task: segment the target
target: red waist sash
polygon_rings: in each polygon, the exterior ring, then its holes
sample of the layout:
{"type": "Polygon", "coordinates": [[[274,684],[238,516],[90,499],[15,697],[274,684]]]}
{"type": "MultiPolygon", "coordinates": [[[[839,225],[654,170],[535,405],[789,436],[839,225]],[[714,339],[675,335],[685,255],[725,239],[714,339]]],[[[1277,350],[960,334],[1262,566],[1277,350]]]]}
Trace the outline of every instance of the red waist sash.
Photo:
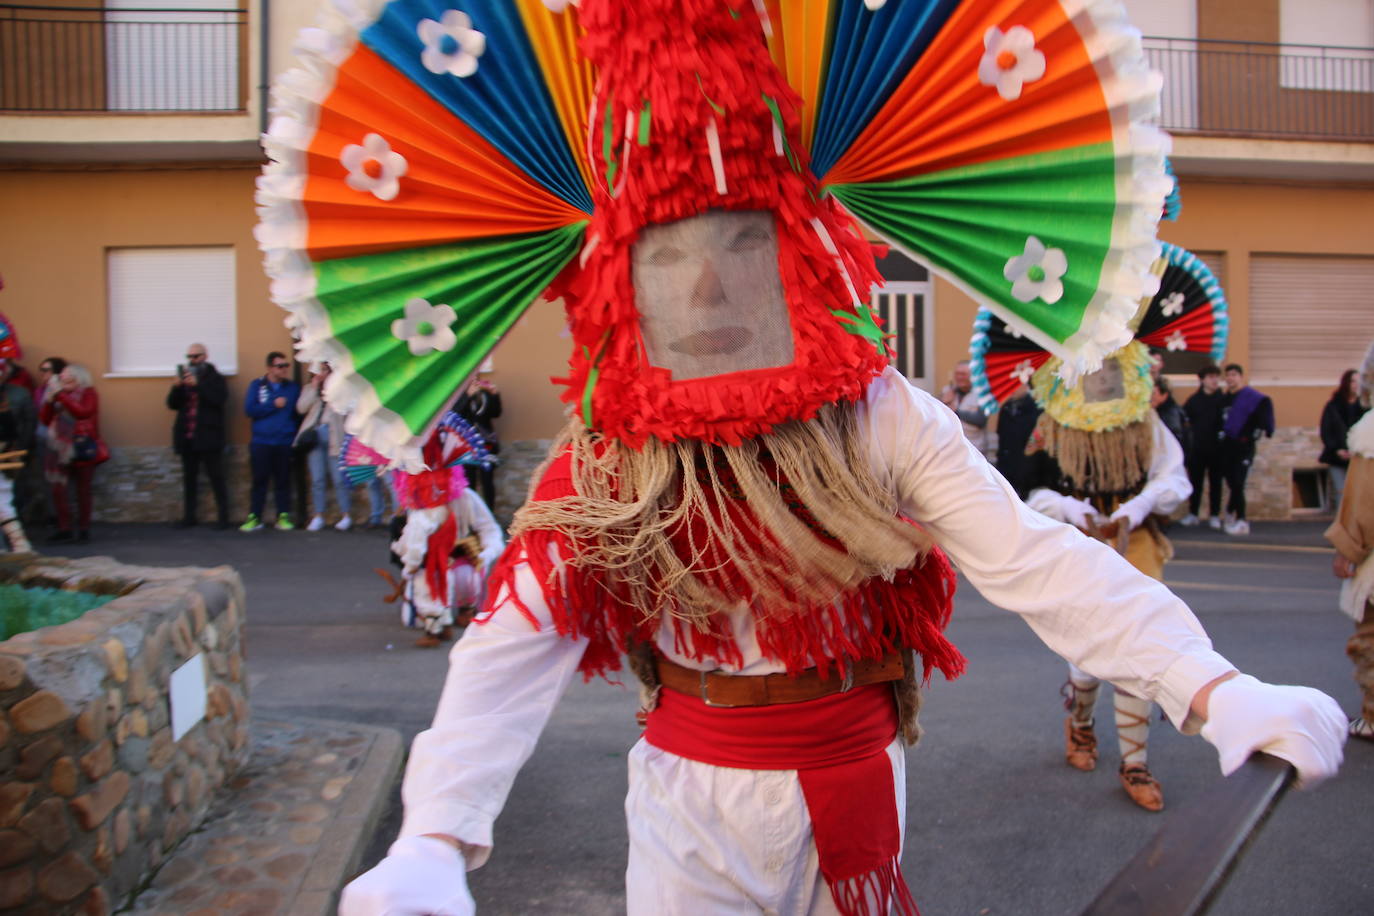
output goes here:
{"type": "Polygon", "coordinates": [[[821,871],[843,916],[887,913],[893,906],[900,915],[918,913],[898,866],[901,842],[892,770],[886,752],[897,733],[897,709],[891,684],[875,684],[815,700],[762,707],[712,707],[697,699],[666,688],[660,692],[658,707],[649,714],[644,737],[651,745],[683,757],[720,767],[797,771],[810,817],[821,871]]]}

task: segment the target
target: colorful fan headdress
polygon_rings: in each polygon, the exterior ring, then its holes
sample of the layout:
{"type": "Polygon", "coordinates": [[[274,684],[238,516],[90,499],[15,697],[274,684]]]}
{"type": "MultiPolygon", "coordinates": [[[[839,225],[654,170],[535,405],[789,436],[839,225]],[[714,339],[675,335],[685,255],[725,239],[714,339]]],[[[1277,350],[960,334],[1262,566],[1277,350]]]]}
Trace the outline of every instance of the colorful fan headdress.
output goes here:
{"type": "MultiPolygon", "coordinates": [[[[421,442],[469,376],[530,303],[551,287],[565,297],[575,346],[564,397],[598,430],[633,444],[648,436],[733,442],[834,400],[856,398],[886,359],[881,331],[865,303],[877,275],[870,252],[850,218],[948,277],[1037,343],[1085,369],[1122,345],[1158,248],[1153,231],[1170,184],[1164,172],[1165,136],[1144,123],[1157,110],[1158,84],[1116,2],[880,0],[585,0],[581,7],[524,0],[445,4],[420,0],[340,0],[297,49],[304,66],[278,81],[274,122],[265,142],[272,161],[259,181],[260,239],[276,300],[287,308],[304,358],[329,360],[335,368],[325,395],[349,414],[349,429],[380,452],[418,466],[421,442]],[[690,378],[653,360],[653,337],[641,326],[632,249],[646,227],[717,211],[767,214],[773,222],[778,276],[792,336],[791,362],[772,352],[729,372],[690,378]]],[[[686,349],[705,353],[737,344],[708,327],[686,349]]],[[[727,291],[716,299],[741,313],[737,327],[753,333],[760,309],[733,303],[727,291]]]]}
{"type": "Polygon", "coordinates": [[[0,314],[0,359],[17,360],[22,358],[22,352],[17,335],[13,325],[5,315],[0,314]]]}
{"type": "MultiPolygon", "coordinates": [[[[1153,268],[1159,276],[1159,287],[1133,321],[1134,339],[1143,348],[1202,354],[1217,362],[1224,357],[1229,326],[1227,303],[1219,283],[1205,263],[1192,253],[1176,245],[1163,243],[1163,251],[1153,268]]],[[[978,312],[970,348],[972,383],[984,412],[993,413],[1024,384],[1036,388],[1036,379],[1044,379],[1036,399],[1042,399],[1055,385],[1055,355],[1035,344],[985,308],[978,312]]]]}

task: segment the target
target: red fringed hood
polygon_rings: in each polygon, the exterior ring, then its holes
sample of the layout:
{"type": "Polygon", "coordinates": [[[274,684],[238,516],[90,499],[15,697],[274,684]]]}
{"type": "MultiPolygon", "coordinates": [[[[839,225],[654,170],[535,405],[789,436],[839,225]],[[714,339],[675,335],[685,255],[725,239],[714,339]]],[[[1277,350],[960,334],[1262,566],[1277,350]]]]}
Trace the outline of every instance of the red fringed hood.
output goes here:
{"type": "Polygon", "coordinates": [[[760,21],[751,0],[583,0],[584,51],[601,72],[591,110],[588,150],[592,165],[595,211],[582,255],[552,292],[564,298],[575,345],[563,399],[575,405],[586,424],[635,448],[651,436],[664,440],[691,438],[735,445],[788,419],[812,417],[822,403],[857,399],[888,361],[881,334],[866,303],[878,275],[871,250],[856,226],[832,201],[821,199],[800,140],[799,102],[768,54],[760,21]],[[777,238],[777,267],[791,324],[793,360],[785,365],[681,380],[649,361],[636,304],[630,252],[643,227],[685,219],[711,210],[766,211],[773,215],[777,238]]]}

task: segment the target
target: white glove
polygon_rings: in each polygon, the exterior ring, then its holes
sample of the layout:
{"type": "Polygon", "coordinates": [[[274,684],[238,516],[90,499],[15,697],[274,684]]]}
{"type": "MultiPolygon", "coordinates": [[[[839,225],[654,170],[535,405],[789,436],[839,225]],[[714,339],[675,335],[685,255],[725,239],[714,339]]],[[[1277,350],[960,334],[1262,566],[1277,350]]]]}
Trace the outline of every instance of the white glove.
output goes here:
{"type": "Polygon", "coordinates": [[[433,837],[411,836],[398,839],[390,848],[386,857],[372,869],[356,878],[343,889],[337,916],[474,916],[475,904],[467,886],[463,854],[449,843],[433,837]]]}
{"type": "Polygon", "coordinates": [[[1088,529],[1088,520],[1096,516],[1096,510],[1090,502],[1061,494],[1047,488],[1041,488],[1032,492],[1027,499],[1027,505],[1046,516],[1082,529],[1088,529]]]}
{"type": "Polygon", "coordinates": [[[1223,775],[1229,775],[1242,765],[1254,751],[1262,751],[1286,760],[1298,770],[1298,787],[1311,787],[1334,775],[1342,760],[1342,749],[1346,736],[1347,718],[1332,698],[1312,688],[1265,684],[1248,675],[1240,675],[1215,686],[1208,700],[1207,720],[1199,733],[1218,750],[1223,775]]]}
{"type": "Polygon", "coordinates": [[[1121,504],[1110,516],[1110,520],[1122,520],[1127,521],[1130,531],[1140,527],[1149,515],[1152,507],[1148,501],[1138,496],[1121,504]]]}

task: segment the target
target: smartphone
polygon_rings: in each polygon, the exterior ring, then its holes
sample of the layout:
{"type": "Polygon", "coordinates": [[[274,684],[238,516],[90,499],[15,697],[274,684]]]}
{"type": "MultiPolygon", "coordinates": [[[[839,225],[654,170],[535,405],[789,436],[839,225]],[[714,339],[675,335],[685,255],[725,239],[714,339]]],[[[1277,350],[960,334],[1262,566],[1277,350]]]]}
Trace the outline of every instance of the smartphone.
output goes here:
{"type": "Polygon", "coordinates": [[[183,380],[185,373],[185,368],[183,364],[177,364],[176,369],[176,377],[179,382],[183,380]]]}

